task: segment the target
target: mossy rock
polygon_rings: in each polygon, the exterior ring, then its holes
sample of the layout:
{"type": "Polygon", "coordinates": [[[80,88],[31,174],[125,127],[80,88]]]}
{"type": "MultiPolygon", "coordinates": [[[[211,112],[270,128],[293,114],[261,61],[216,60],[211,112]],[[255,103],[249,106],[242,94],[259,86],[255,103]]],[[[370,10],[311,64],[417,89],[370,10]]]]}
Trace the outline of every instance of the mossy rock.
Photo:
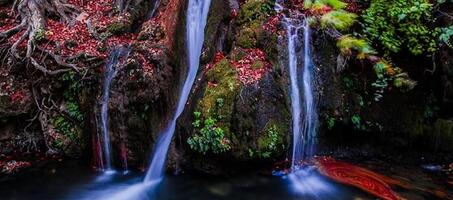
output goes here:
{"type": "Polygon", "coordinates": [[[207,86],[205,89],[204,96],[199,102],[196,109],[202,113],[204,118],[212,117],[217,118],[220,126],[222,128],[226,131],[228,137],[229,128],[229,121],[231,117],[233,109],[234,101],[236,95],[239,87],[238,88],[239,83],[236,77],[236,71],[232,67],[227,59],[223,59],[218,63],[206,74],[206,78],[208,82],[212,83],[213,86],[207,86]],[[218,99],[223,99],[223,106],[218,111],[217,106],[218,99]]]}
{"type": "Polygon", "coordinates": [[[244,4],[241,8],[237,22],[238,27],[239,31],[236,35],[236,44],[243,48],[259,48],[264,50],[268,56],[272,63],[277,63],[278,57],[278,49],[275,47],[278,46],[278,35],[270,32],[264,29],[264,25],[269,18],[274,15],[274,10],[268,6],[273,5],[273,1],[264,0],[251,0],[244,4]]]}
{"type": "MultiPolygon", "coordinates": [[[[211,135],[214,137],[218,137],[217,132],[223,136],[228,142],[232,135],[231,130],[231,121],[235,98],[237,94],[239,81],[237,81],[236,72],[232,67],[228,59],[225,58],[213,66],[206,74],[206,79],[208,83],[204,90],[203,96],[199,101],[195,109],[195,114],[196,118],[194,122],[195,132],[199,133],[216,130],[216,134],[211,135]]],[[[223,150],[218,151],[214,150],[220,148],[217,146],[210,146],[217,144],[216,142],[212,143],[207,141],[217,141],[219,138],[212,140],[214,138],[205,138],[207,135],[201,136],[199,134],[192,137],[187,140],[193,150],[204,154],[209,150],[216,154],[225,153],[223,150]],[[193,148],[194,145],[197,148],[193,148]]],[[[228,146],[224,151],[229,151],[230,147],[228,146]]]]}
{"type": "Polygon", "coordinates": [[[241,8],[238,17],[237,22],[240,26],[248,23],[252,23],[255,21],[262,21],[271,15],[275,12],[273,8],[275,3],[275,1],[271,0],[250,0],[241,6],[241,8]]]}
{"type": "Polygon", "coordinates": [[[251,48],[255,47],[257,43],[256,38],[256,34],[254,29],[250,28],[245,28],[241,30],[240,30],[236,38],[236,44],[241,47],[246,48],[251,48]]]}
{"type": "Polygon", "coordinates": [[[124,21],[120,21],[118,22],[114,22],[108,25],[107,28],[108,32],[109,32],[114,35],[120,35],[129,32],[131,29],[131,25],[133,25],[129,22],[124,21]]]}
{"type": "Polygon", "coordinates": [[[265,129],[261,134],[257,141],[256,155],[260,157],[265,159],[270,158],[273,156],[277,156],[278,155],[285,150],[285,134],[287,133],[288,129],[284,124],[279,122],[273,121],[268,124],[265,129]]]}

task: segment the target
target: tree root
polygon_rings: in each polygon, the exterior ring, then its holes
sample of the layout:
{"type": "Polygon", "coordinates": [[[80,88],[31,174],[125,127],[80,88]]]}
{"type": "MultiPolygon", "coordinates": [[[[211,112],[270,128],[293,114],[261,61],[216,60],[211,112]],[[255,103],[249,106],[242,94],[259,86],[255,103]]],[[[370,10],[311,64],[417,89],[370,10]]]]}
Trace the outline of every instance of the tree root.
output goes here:
{"type": "Polygon", "coordinates": [[[13,10],[18,14],[18,18],[21,19],[21,23],[14,27],[1,33],[0,34],[0,42],[6,41],[9,38],[17,34],[21,34],[17,41],[14,42],[10,48],[10,55],[14,57],[14,59],[26,61],[40,71],[45,74],[53,75],[65,72],[70,70],[74,70],[78,71],[78,68],[74,65],[65,63],[61,57],[47,50],[40,48],[36,43],[36,38],[39,33],[45,30],[46,16],[56,16],[68,23],[72,22],[76,17],[80,11],[73,5],[66,2],[66,0],[15,0],[13,6],[13,10]],[[55,70],[51,70],[45,67],[45,64],[38,62],[36,58],[33,57],[33,53],[37,49],[49,56],[59,65],[65,67],[65,69],[55,70]],[[25,42],[26,44],[26,53],[24,58],[18,52],[18,47],[25,42]]]}

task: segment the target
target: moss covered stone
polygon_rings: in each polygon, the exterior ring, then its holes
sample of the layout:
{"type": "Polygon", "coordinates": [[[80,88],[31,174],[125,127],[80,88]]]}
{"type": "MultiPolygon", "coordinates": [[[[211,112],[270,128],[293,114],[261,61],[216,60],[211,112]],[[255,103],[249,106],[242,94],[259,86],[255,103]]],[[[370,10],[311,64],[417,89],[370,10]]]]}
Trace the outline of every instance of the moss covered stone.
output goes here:
{"type": "Polygon", "coordinates": [[[261,134],[257,141],[256,153],[252,154],[258,156],[261,158],[270,158],[271,156],[275,156],[280,154],[280,152],[284,151],[285,147],[284,143],[285,139],[285,135],[287,132],[288,128],[284,124],[273,121],[274,122],[268,123],[268,124],[265,129],[261,134]]]}
{"type": "Polygon", "coordinates": [[[218,120],[218,125],[225,130],[228,136],[229,125],[229,121],[231,118],[234,102],[234,100],[238,90],[240,84],[237,80],[236,75],[236,71],[232,67],[227,59],[223,59],[218,63],[209,71],[207,72],[206,77],[207,81],[211,84],[205,88],[204,97],[198,102],[197,110],[201,112],[204,118],[214,117],[215,115],[218,120]],[[223,103],[223,105],[219,110],[217,104],[220,98],[223,103]]]}
{"type": "Polygon", "coordinates": [[[258,21],[264,21],[264,20],[275,12],[273,8],[274,6],[274,2],[276,1],[270,0],[248,0],[241,8],[238,17],[237,22],[239,25],[243,25],[248,23],[252,23],[252,24],[258,21]]]}

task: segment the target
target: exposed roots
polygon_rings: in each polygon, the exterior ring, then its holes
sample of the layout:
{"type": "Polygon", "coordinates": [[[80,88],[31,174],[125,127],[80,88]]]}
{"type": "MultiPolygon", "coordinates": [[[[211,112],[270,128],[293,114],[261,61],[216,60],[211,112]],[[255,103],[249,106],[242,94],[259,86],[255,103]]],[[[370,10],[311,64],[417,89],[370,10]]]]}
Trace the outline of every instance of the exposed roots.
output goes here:
{"type": "Polygon", "coordinates": [[[15,42],[10,46],[9,55],[18,60],[24,60],[45,74],[53,75],[73,69],[79,71],[75,65],[65,63],[61,57],[49,51],[40,48],[36,43],[36,37],[45,30],[46,18],[48,16],[55,16],[68,23],[71,23],[74,18],[78,15],[79,11],[74,5],[70,4],[65,0],[14,0],[13,9],[21,21],[20,24],[10,29],[0,33],[0,42],[4,42],[16,34],[21,34],[15,42]],[[45,54],[51,57],[57,64],[66,68],[61,70],[51,70],[44,66],[43,61],[39,62],[33,55],[36,49],[38,49],[45,54]],[[25,58],[18,52],[18,48],[22,45],[26,45],[25,58]]]}

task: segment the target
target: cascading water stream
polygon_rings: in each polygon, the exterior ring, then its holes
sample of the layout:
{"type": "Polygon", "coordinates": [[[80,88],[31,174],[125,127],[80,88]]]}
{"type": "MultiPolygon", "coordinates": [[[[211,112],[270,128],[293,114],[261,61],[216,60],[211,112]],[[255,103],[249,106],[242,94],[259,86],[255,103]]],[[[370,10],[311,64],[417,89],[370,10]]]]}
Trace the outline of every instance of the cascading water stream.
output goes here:
{"type": "Polygon", "coordinates": [[[311,35],[309,22],[306,20],[304,20],[304,67],[303,74],[304,102],[305,112],[302,131],[305,138],[303,147],[304,151],[302,155],[306,157],[303,158],[310,158],[314,155],[316,140],[317,133],[318,119],[316,104],[315,99],[313,95],[314,87],[313,83],[314,81],[314,75],[315,73],[310,51],[311,41],[311,35]]]}
{"type": "Polygon", "coordinates": [[[302,21],[295,19],[284,18],[287,31],[288,46],[288,62],[290,78],[290,87],[293,131],[293,147],[291,167],[292,172],[297,170],[299,162],[312,156],[314,152],[315,139],[316,135],[317,117],[316,109],[313,94],[313,66],[311,62],[310,51],[310,29],[306,20],[302,21]],[[304,29],[303,68],[302,76],[303,94],[304,103],[302,104],[301,92],[299,85],[300,82],[298,73],[299,59],[297,48],[299,36],[298,36],[300,29],[304,29]]]}
{"type": "Polygon", "coordinates": [[[102,170],[106,172],[113,172],[111,153],[110,139],[109,130],[109,107],[108,109],[110,98],[110,90],[111,84],[113,80],[117,73],[117,67],[120,59],[124,54],[128,54],[129,50],[122,48],[115,48],[111,53],[105,68],[105,74],[103,86],[103,91],[101,101],[101,119],[102,141],[103,147],[102,152],[98,152],[104,154],[98,157],[103,158],[102,170]]]}
{"type": "Polygon", "coordinates": [[[288,48],[288,59],[290,79],[291,104],[292,115],[293,135],[293,149],[291,167],[293,171],[299,158],[301,154],[301,150],[300,146],[303,141],[301,131],[301,106],[300,102],[301,102],[299,86],[298,87],[297,70],[298,58],[296,52],[296,47],[298,36],[298,34],[300,27],[294,26],[288,22],[287,22],[286,26],[287,30],[288,48]]]}
{"type": "MultiPolygon", "coordinates": [[[[288,179],[291,181],[296,193],[306,195],[312,195],[316,200],[321,192],[331,192],[331,188],[319,175],[315,173],[315,168],[312,166],[303,166],[301,162],[310,158],[314,155],[314,151],[316,140],[317,117],[315,99],[313,95],[314,88],[313,84],[314,80],[314,72],[313,65],[311,61],[310,49],[311,43],[310,27],[308,22],[301,13],[293,13],[289,12],[291,17],[287,17],[283,16],[283,23],[286,29],[288,62],[288,68],[290,79],[290,90],[292,117],[293,147],[291,165],[291,172],[288,179]],[[300,33],[303,29],[303,48],[301,48],[300,33]],[[299,67],[303,67],[302,74],[300,74],[299,67]],[[303,66],[298,60],[303,60],[303,66]]],[[[285,8],[278,3],[282,1],[277,1],[276,11],[281,13],[285,8]]]]}
{"type": "Polygon", "coordinates": [[[176,121],[183,111],[198,71],[201,53],[204,41],[204,31],[206,24],[211,0],[189,0],[186,23],[186,36],[188,52],[189,67],[188,74],[180,94],[180,98],[177,106],[176,111],[164,132],[161,135],[160,139],[159,139],[153,154],[153,158],[151,164],[145,177],[144,182],[147,182],[159,180],[163,177],[163,170],[167,154],[176,125],[176,121]]]}

